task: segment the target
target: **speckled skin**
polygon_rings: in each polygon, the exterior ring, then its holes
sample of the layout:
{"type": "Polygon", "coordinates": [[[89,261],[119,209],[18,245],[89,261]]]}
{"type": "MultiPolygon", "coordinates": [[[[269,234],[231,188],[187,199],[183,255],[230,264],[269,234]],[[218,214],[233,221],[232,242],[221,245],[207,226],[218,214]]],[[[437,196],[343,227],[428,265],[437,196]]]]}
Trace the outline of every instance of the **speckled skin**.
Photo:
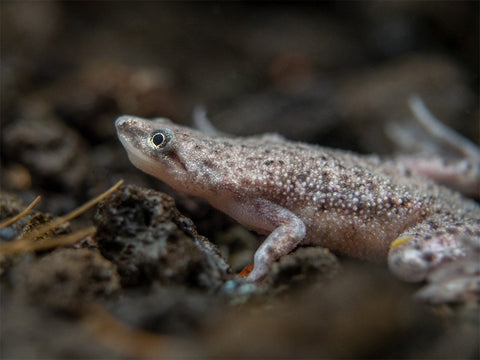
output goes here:
{"type": "Polygon", "coordinates": [[[463,236],[480,236],[480,208],[476,203],[429,181],[412,175],[400,164],[381,160],[374,156],[362,156],[352,153],[286,140],[277,135],[237,138],[210,136],[189,128],[174,124],[166,119],[147,120],[131,116],[122,116],[115,121],[118,135],[132,163],[140,169],[160,179],[178,190],[207,199],[213,206],[228,214],[246,227],[269,235],[254,255],[254,268],[247,279],[254,281],[260,280],[267,274],[270,264],[296,247],[299,243],[320,245],[339,253],[365,259],[378,260],[388,259],[390,268],[399,278],[409,281],[419,281],[440,264],[465,255],[459,239],[463,236]],[[158,136],[152,141],[152,131],[158,136]]]}

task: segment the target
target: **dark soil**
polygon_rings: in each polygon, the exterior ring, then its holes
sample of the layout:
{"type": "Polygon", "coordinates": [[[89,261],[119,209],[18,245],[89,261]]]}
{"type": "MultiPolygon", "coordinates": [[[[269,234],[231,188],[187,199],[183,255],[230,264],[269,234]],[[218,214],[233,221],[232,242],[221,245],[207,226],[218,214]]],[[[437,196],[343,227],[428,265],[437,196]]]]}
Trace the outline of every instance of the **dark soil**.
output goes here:
{"type": "Polygon", "coordinates": [[[389,274],[385,264],[372,264],[335,256],[326,249],[301,247],[275,264],[264,284],[250,284],[235,275],[250,263],[262,238],[246,230],[202,201],[177,193],[132,166],[117,139],[113,123],[122,113],[148,118],[162,116],[187,125],[197,104],[205,106],[210,119],[221,131],[242,135],[276,131],[289,138],[367,153],[391,154],[400,150],[385,130],[392,123],[408,125],[413,118],[407,105],[407,97],[416,92],[439,119],[475,142],[479,131],[479,5],[472,1],[414,2],[227,3],[205,2],[0,2],[1,29],[0,222],[22,211],[39,194],[43,199],[28,215],[0,231],[0,242],[8,242],[46,222],[68,212],[102,192],[122,178],[126,184],[90,211],[47,235],[65,235],[94,223],[98,232],[70,247],[0,256],[0,357],[6,359],[124,358],[476,358],[480,356],[478,307],[473,304],[428,305],[413,297],[422,285],[404,284],[389,274]]]}

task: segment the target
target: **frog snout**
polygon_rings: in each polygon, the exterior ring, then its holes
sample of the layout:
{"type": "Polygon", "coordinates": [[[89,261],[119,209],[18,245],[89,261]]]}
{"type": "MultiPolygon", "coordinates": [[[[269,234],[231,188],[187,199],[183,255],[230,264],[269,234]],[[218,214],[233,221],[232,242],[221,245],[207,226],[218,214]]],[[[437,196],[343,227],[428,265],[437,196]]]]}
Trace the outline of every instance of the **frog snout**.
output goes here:
{"type": "Polygon", "coordinates": [[[115,126],[118,132],[118,130],[120,130],[124,129],[124,128],[129,126],[128,124],[132,117],[127,115],[125,115],[118,117],[115,121],[115,126]]]}

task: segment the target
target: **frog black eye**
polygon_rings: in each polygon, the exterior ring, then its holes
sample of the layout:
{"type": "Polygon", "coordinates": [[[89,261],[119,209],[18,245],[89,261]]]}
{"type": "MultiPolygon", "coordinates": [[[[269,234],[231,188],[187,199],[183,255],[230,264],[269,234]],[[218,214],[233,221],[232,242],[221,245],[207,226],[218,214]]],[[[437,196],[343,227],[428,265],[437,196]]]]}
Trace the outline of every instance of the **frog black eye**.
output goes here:
{"type": "Polygon", "coordinates": [[[171,147],[174,136],[171,130],[167,129],[159,129],[154,131],[149,135],[148,140],[148,145],[154,150],[160,150],[164,151],[169,149],[171,147]]]}

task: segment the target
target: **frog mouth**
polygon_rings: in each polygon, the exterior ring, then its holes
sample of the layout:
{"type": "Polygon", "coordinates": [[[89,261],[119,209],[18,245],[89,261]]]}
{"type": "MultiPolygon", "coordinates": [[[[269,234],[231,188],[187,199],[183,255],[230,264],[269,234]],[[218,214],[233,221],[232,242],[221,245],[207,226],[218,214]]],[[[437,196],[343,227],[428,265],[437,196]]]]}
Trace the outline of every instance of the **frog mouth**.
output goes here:
{"type": "Polygon", "coordinates": [[[146,172],[151,173],[155,167],[154,161],[150,159],[147,155],[142,152],[142,142],[145,132],[144,126],[134,117],[124,115],[116,119],[115,124],[118,137],[124,148],[125,149],[130,160],[136,167],[146,172]]]}

